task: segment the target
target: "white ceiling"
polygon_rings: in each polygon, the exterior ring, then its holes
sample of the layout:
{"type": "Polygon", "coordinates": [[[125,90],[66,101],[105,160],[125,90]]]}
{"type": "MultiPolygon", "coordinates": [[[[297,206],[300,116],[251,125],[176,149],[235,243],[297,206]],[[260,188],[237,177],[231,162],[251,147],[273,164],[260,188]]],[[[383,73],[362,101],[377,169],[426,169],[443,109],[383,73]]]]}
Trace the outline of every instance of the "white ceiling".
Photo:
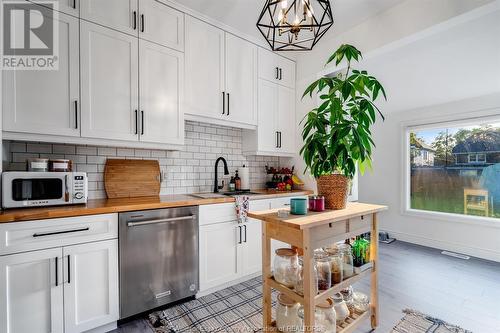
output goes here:
{"type": "MultiPolygon", "coordinates": [[[[264,40],[256,28],[256,22],[265,3],[265,0],[173,0],[173,1],[223,23],[247,35],[264,40]]],[[[335,24],[327,34],[339,34],[347,30],[369,18],[383,11],[404,1],[405,0],[331,0],[335,24]]]]}

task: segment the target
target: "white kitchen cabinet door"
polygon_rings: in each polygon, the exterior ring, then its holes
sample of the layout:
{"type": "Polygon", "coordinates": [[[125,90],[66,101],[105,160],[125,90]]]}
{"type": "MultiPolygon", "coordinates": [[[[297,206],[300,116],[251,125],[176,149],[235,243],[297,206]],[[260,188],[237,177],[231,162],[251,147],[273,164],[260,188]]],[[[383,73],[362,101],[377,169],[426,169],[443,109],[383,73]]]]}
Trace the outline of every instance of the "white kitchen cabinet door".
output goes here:
{"type": "Polygon", "coordinates": [[[259,48],[258,53],[258,57],[259,67],[258,71],[259,75],[259,78],[267,80],[273,82],[278,82],[279,78],[278,56],[273,53],[272,52],[262,48],[259,48]]]}
{"type": "Polygon", "coordinates": [[[62,254],[61,248],[52,249],[9,255],[0,257],[0,331],[6,333],[18,333],[22,332],[37,333],[62,333],[64,329],[63,291],[61,258],[62,254]],[[58,281],[56,285],[56,273],[58,281]],[[56,267],[56,260],[59,261],[56,267]]]}
{"type": "MultiPolygon", "coordinates": [[[[65,14],[59,13],[58,18],[59,42],[58,70],[9,70],[3,71],[3,102],[2,106],[3,114],[3,130],[6,131],[67,136],[79,136],[80,132],[78,115],[79,111],[79,36],[78,19],[65,14]]],[[[40,6],[40,13],[46,17],[50,9],[40,6]]]]}
{"type": "Polygon", "coordinates": [[[139,34],[140,38],[181,51],[184,51],[184,15],[183,13],[165,5],[159,1],[153,0],[139,0],[139,11],[140,15],[139,34]]]}
{"type": "MultiPolygon", "coordinates": [[[[81,0],[56,0],[57,5],[57,10],[64,13],[77,17],[79,16],[79,4],[81,0]]],[[[52,9],[56,9],[54,6],[51,6],[53,2],[51,1],[49,2],[45,0],[30,0],[28,1],[33,2],[52,9]]]]}
{"type": "Polygon", "coordinates": [[[259,81],[258,96],[258,140],[258,148],[255,150],[267,152],[274,152],[278,150],[278,135],[277,131],[278,111],[278,94],[279,90],[277,85],[268,81],[260,79],[259,81]]]}
{"type": "Polygon", "coordinates": [[[241,268],[240,273],[244,276],[256,273],[261,271],[262,267],[262,229],[261,220],[249,219],[249,221],[241,226],[244,230],[243,237],[243,243],[241,247],[242,254],[241,258],[241,268]]]}
{"type": "Polygon", "coordinates": [[[126,33],[134,35],[138,35],[140,20],[138,10],[138,0],[84,0],[80,2],[80,15],[82,19],[108,27],[126,33]]]}
{"type": "MultiPolygon", "coordinates": [[[[242,225],[244,229],[243,242],[240,248],[242,254],[240,257],[240,270],[242,275],[244,276],[260,272],[262,268],[262,223],[260,220],[249,218],[247,223],[242,225]]],[[[250,202],[249,209],[252,211],[261,211],[270,209],[270,200],[255,200],[250,202]]]]}
{"type": "Polygon", "coordinates": [[[184,138],[184,119],[182,107],[183,96],[184,56],[182,53],[144,40],[140,40],[139,56],[140,86],[140,108],[141,120],[140,141],[149,142],[171,144],[183,144],[184,138]]]}
{"type": "Polygon", "coordinates": [[[224,78],[224,66],[225,62],[224,57],[224,31],[190,16],[185,16],[185,79],[186,113],[200,117],[221,119],[226,110],[222,107],[225,102],[223,94],[225,85],[224,78]]]}
{"type": "Polygon", "coordinates": [[[257,47],[253,44],[226,32],[225,47],[225,62],[225,80],[226,86],[225,90],[228,95],[227,100],[227,108],[225,114],[222,119],[253,125],[257,125],[257,116],[256,112],[257,104],[257,47]]]}
{"type": "Polygon", "coordinates": [[[279,84],[290,88],[294,88],[295,86],[296,75],[295,62],[292,61],[288,59],[282,57],[278,57],[278,66],[280,70],[279,74],[279,78],[278,82],[279,84]]]}
{"type": "Polygon", "coordinates": [[[239,229],[236,222],[232,222],[220,223],[200,226],[199,230],[199,242],[200,246],[199,250],[200,272],[200,292],[234,280],[238,278],[238,264],[237,259],[239,236],[239,229]]]}
{"type": "Polygon", "coordinates": [[[295,145],[296,126],[295,121],[295,90],[283,86],[279,86],[278,91],[278,114],[277,129],[279,132],[279,149],[281,152],[294,154],[297,151],[295,145]]]}
{"type": "Polygon", "coordinates": [[[63,251],[64,273],[64,303],[65,333],[71,333],[82,332],[114,322],[119,319],[118,265],[118,240],[111,240],[64,247],[63,251]]]}
{"type": "Polygon", "coordinates": [[[87,22],[81,21],[81,93],[82,103],[81,118],[82,126],[81,133],[82,137],[136,141],[138,140],[138,38],[87,22]]]}

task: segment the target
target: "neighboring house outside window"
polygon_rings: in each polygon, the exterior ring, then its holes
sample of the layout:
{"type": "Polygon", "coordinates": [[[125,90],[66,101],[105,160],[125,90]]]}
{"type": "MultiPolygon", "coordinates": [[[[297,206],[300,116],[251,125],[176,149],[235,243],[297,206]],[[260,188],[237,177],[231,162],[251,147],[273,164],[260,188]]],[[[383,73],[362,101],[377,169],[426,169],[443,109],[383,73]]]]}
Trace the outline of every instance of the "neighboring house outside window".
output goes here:
{"type": "Polygon", "coordinates": [[[498,218],[500,224],[500,122],[492,122],[487,124],[481,123],[458,127],[447,127],[445,123],[440,127],[424,129],[413,129],[409,131],[409,170],[408,209],[498,218]]]}

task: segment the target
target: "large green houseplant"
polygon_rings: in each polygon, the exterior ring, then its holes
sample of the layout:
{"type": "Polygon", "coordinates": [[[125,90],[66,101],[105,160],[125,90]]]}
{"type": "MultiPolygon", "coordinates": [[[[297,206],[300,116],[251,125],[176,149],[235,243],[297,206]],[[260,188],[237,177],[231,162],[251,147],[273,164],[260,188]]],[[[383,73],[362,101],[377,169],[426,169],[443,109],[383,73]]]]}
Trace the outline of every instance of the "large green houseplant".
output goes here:
{"type": "Polygon", "coordinates": [[[347,64],[346,68],[334,76],[324,76],[313,82],[305,91],[302,98],[308,95],[312,97],[314,93],[318,94],[321,102],[319,106],[308,112],[302,121],[304,125],[302,133],[304,144],[300,152],[304,159],[307,169],[317,180],[318,194],[325,196],[326,205],[327,209],[341,209],[345,208],[350,180],[354,177],[357,164],[362,174],[366,168],[371,168],[371,155],[374,145],[370,128],[375,122],[378,114],[384,119],[383,115],[374,103],[381,94],[386,100],[386,94],[383,87],[377,79],[364,71],[356,70],[351,67],[352,60],[358,62],[362,55],[360,51],[353,46],[344,44],[328,58],[327,65],[333,61],[338,65],[345,60],[347,64]]]}

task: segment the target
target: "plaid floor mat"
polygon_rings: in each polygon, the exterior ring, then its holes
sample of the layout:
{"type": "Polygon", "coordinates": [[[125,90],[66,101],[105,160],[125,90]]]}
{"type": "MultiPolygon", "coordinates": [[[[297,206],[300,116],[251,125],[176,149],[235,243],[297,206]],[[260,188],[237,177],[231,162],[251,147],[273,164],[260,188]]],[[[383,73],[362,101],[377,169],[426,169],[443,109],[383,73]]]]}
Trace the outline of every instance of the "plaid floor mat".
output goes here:
{"type": "MultiPolygon", "coordinates": [[[[162,311],[158,311],[149,315],[148,321],[156,333],[196,333],[219,332],[250,333],[260,330],[262,326],[262,277],[257,277],[252,279],[201,298],[177,305],[162,311]]],[[[273,291],[273,309],[276,303],[277,292],[273,291]]]]}

